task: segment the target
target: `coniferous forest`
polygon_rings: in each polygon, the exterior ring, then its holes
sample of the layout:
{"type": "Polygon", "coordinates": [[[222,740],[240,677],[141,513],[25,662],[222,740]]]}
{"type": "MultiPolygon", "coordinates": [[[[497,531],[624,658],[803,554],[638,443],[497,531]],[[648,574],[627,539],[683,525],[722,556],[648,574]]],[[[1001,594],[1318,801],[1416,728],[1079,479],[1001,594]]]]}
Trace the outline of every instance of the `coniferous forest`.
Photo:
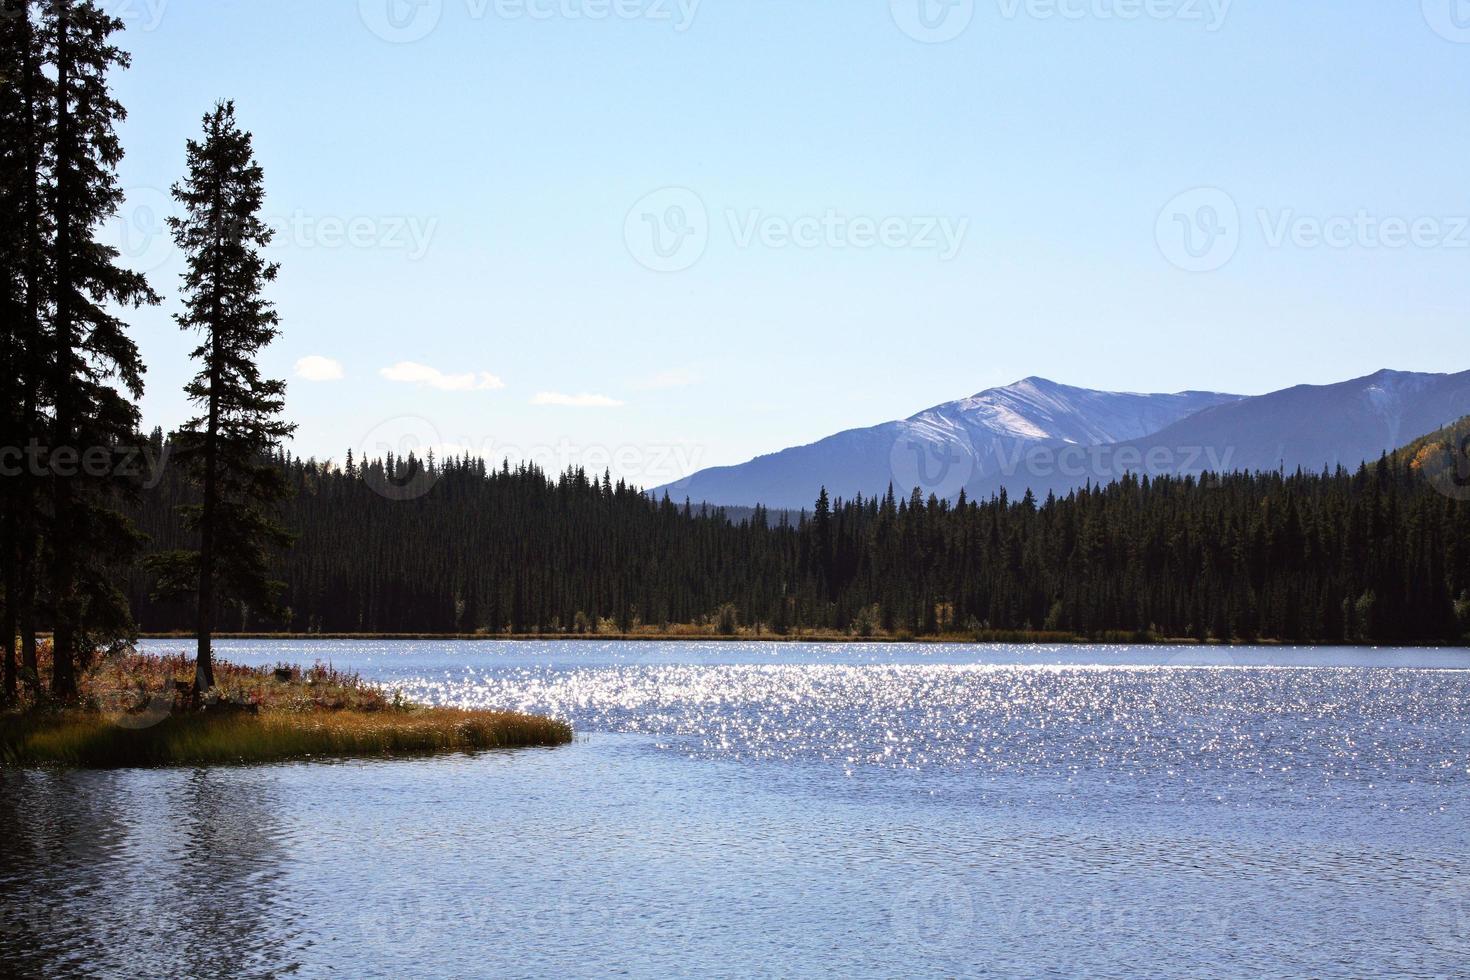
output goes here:
{"type": "MultiPolygon", "coordinates": [[[[761,511],[736,524],[721,511],[649,499],[634,487],[575,471],[553,478],[530,468],[489,468],[479,459],[352,462],[338,467],[279,456],[276,461],[293,491],[283,513],[299,537],[283,560],[285,619],[237,605],[217,617],[224,630],[350,633],[622,633],[674,624],[698,624],[710,631],[779,635],[808,628],[870,634],[980,634],[1024,630],[1126,638],[1145,633],[1174,638],[1395,643],[1456,643],[1470,630],[1470,505],[1437,491],[1416,460],[1400,453],[1353,473],[1134,479],[1039,502],[1030,498],[947,502],[918,495],[815,502],[813,510],[794,519],[761,511]],[[415,486],[423,495],[401,500],[400,486],[415,486]]],[[[189,492],[170,475],[145,499],[138,525],[160,548],[184,544],[171,513],[189,492]]],[[[129,591],[140,621],[148,630],[189,629],[189,611],[149,600],[150,578],[135,571],[129,591]]]]}

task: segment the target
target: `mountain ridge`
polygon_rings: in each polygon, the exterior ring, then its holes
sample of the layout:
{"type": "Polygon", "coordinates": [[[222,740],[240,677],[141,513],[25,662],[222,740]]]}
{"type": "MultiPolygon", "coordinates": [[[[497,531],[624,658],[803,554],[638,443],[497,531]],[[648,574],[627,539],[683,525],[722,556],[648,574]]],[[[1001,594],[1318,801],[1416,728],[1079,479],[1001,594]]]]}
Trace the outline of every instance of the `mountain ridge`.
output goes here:
{"type": "Polygon", "coordinates": [[[1209,470],[1355,467],[1470,413],[1470,372],[1439,374],[1382,369],[1360,378],[1323,385],[1304,384],[1253,396],[1194,390],[1167,393],[1112,392],[1066,385],[1037,375],[925,409],[901,420],[845,430],[817,441],[767,454],[733,466],[710,468],[651,492],[716,504],[795,509],[809,507],[822,486],[833,496],[873,496],[889,487],[952,499],[962,490],[974,497],[998,492],[1047,494],[1114,480],[1126,473],[1196,475],[1209,470]]]}
{"type": "Polygon", "coordinates": [[[1195,391],[1168,393],[1111,392],[1079,388],[1035,376],[937,405],[900,420],[844,430],[814,442],[769,453],[734,466],[710,468],[654,491],[724,505],[760,505],[793,509],[809,506],[823,485],[835,496],[881,493],[890,483],[899,486],[919,485],[942,496],[953,496],[975,479],[1000,471],[1016,450],[1034,446],[1096,445],[1145,435],[1206,407],[1240,400],[1240,395],[1195,391]]]}

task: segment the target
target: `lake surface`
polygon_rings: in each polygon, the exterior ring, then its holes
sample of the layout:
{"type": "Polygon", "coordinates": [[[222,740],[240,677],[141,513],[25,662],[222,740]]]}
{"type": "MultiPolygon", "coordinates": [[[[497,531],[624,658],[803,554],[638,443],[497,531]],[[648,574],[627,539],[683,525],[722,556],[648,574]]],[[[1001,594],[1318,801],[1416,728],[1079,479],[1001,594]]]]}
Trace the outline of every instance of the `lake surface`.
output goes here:
{"type": "Polygon", "coordinates": [[[238,641],[218,644],[220,657],[250,664],[328,661],[435,703],[544,710],[572,720],[580,737],[569,747],[420,760],[109,773],[0,772],[0,973],[137,976],[719,976],[743,974],[873,976],[1453,976],[1470,972],[1470,652],[1456,651],[806,645],[238,641]]]}

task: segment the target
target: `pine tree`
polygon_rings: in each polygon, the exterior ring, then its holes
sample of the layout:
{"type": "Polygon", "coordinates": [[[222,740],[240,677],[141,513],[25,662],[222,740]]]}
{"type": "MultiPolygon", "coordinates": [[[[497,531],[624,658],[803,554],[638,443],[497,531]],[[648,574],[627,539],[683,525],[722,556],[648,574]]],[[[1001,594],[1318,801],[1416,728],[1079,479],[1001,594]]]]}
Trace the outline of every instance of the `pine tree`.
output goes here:
{"type": "Polygon", "coordinates": [[[0,13],[0,164],[0,251],[3,255],[3,367],[3,444],[12,455],[0,491],[4,503],[3,552],[5,598],[5,690],[8,696],[15,694],[14,649],[17,632],[20,640],[20,676],[34,695],[39,690],[35,621],[39,536],[36,514],[38,476],[28,458],[13,455],[43,441],[44,424],[40,413],[49,357],[42,318],[44,309],[42,244],[49,228],[41,200],[43,147],[41,134],[51,97],[51,81],[42,70],[33,4],[24,0],[4,0],[0,13]]]}
{"type": "Polygon", "coordinates": [[[51,67],[52,99],[41,133],[50,172],[43,197],[50,225],[47,292],[51,307],[51,388],[49,581],[53,639],[53,691],[63,699],[75,696],[77,666],[93,649],[132,632],[131,615],[112,571],[133,558],[140,539],[116,506],[131,482],[117,464],[128,443],[135,441],[144,367],[122,320],[111,311],[118,305],[134,306],[159,302],[142,275],[118,266],[118,252],[94,238],[100,224],[115,214],[123,198],[115,172],[123,152],[113,126],[127,115],[108,90],[109,71],[129,65],[129,57],[108,39],[123,26],[91,0],[56,0],[43,6],[39,35],[42,58],[51,67]]]}
{"type": "Polygon", "coordinates": [[[823,485],[816,501],[812,526],[815,540],[814,545],[814,560],[819,570],[824,591],[830,584],[833,555],[831,505],[828,492],[823,485]]]}
{"type": "Polygon", "coordinates": [[[16,616],[16,560],[19,554],[19,488],[25,472],[19,457],[12,457],[23,441],[21,411],[24,389],[21,380],[21,364],[34,341],[34,332],[24,316],[26,290],[24,220],[26,194],[34,191],[34,176],[26,172],[25,98],[26,54],[30,9],[12,0],[0,4],[0,445],[6,455],[0,459],[0,489],[4,502],[4,519],[0,526],[0,559],[4,576],[4,618],[1,622],[4,664],[3,698],[12,702],[18,692],[19,675],[15,642],[19,626],[16,616]]]}
{"type": "Polygon", "coordinates": [[[175,317],[185,331],[200,331],[201,343],[191,354],[202,366],[184,390],[201,414],[187,422],[176,436],[175,458],[185,467],[201,495],[200,502],[180,508],[187,526],[198,535],[198,550],[168,553],[154,560],[163,592],[193,592],[197,602],[196,693],[213,688],[212,635],[216,609],[224,603],[238,602],[275,616],[282,584],[271,577],[272,550],[289,545],[290,535],[274,520],[272,505],[286,494],[281,472],[272,460],[273,452],[295,427],[282,421],[285,382],[262,378],[255,358],[278,335],[278,314],[261,292],[277,276],[278,267],[261,256],[274,234],[259,217],[263,201],[263,172],[254,158],[251,135],[238,127],[233,103],[225,101],[203,118],[204,138],[187,144],[187,177],[172,190],[185,216],[169,219],[175,242],[186,257],[183,312],[175,317]]]}

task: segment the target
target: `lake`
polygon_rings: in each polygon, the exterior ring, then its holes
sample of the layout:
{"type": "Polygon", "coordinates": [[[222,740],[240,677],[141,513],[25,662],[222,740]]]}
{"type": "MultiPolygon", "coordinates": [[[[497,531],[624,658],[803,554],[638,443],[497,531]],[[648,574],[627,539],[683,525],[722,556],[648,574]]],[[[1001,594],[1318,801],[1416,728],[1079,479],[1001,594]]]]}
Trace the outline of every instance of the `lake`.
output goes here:
{"type": "MultiPolygon", "coordinates": [[[[579,736],[572,746],[427,759],[164,771],[0,773],[0,973],[89,975],[340,976],[744,975],[1448,976],[1470,969],[1470,652],[1450,650],[1244,649],[870,645],[227,641],[217,655],[246,664],[328,661],[432,703],[543,710],[572,720],[579,736]]],[[[184,643],[153,641],[146,651],[180,650],[184,643]]]]}

